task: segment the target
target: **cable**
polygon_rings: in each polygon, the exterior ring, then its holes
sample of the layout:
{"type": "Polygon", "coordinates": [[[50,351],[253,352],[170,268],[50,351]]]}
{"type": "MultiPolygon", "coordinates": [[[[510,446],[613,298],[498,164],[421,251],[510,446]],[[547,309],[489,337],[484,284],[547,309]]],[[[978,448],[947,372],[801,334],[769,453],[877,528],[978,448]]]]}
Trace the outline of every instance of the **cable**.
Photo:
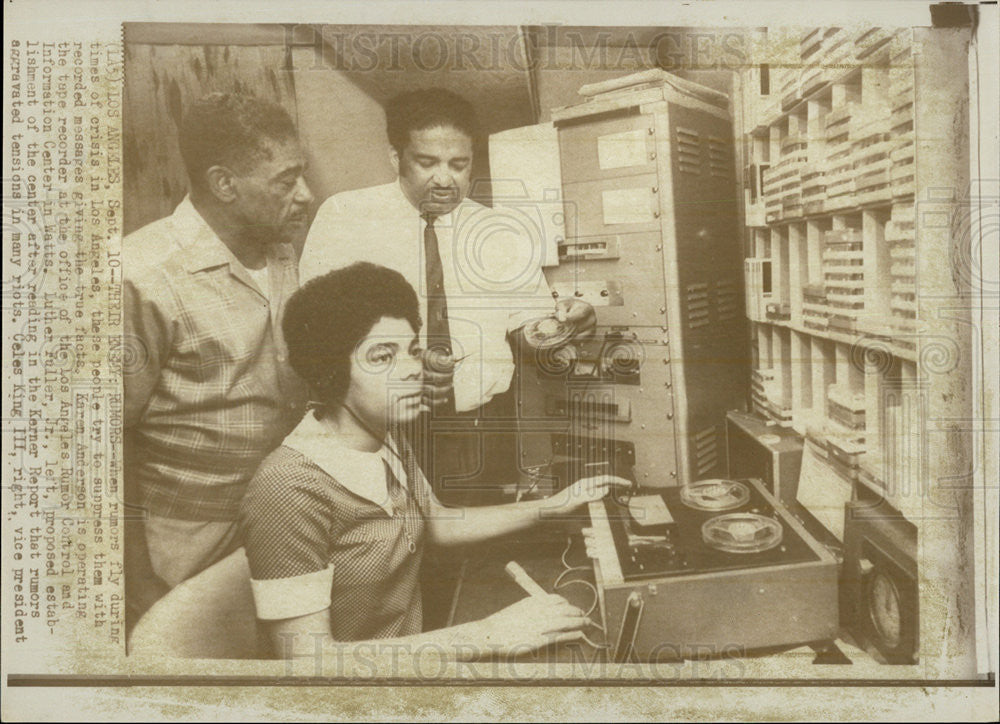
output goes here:
{"type": "MultiPolygon", "coordinates": [[[[599,593],[595,585],[584,579],[563,580],[567,574],[574,572],[591,571],[590,566],[586,565],[580,566],[571,566],[565,558],[572,547],[573,537],[568,534],[565,548],[560,557],[564,569],[557,577],[552,587],[555,590],[574,584],[580,584],[590,588],[593,593],[593,602],[584,614],[587,619],[587,624],[596,628],[606,634],[606,627],[589,617],[597,607],[599,602],[599,593]]],[[[598,644],[581,632],[580,636],[585,643],[594,648],[604,650],[611,648],[609,644],[598,644]]]]}
{"type": "Polygon", "coordinates": [[[567,535],[567,539],[566,546],[561,555],[561,561],[565,569],[572,568],[571,567],[566,560],[566,556],[572,546],[573,539],[571,535],[567,535]]]}
{"type": "Polygon", "coordinates": [[[593,641],[588,637],[584,634],[580,633],[580,638],[586,643],[595,649],[599,649],[606,650],[611,648],[610,644],[599,644],[593,641]]]}
{"type": "Polygon", "coordinates": [[[569,573],[577,571],[590,571],[589,565],[577,566],[571,566],[565,558],[572,546],[573,540],[572,536],[568,535],[566,545],[560,557],[564,569],[556,578],[553,584],[553,589],[561,587],[563,578],[569,573]]]}
{"type": "Polygon", "coordinates": [[[634,480],[628,488],[614,488],[611,492],[610,497],[612,501],[623,507],[628,507],[632,498],[636,493],[638,488],[638,484],[634,480]]]}
{"type": "Polygon", "coordinates": [[[520,489],[520,478],[517,483],[518,488],[515,492],[515,502],[519,502],[536,488],[540,479],[539,477],[532,476],[532,483],[526,490],[522,491],[520,489]]]}
{"type": "Polygon", "coordinates": [[[551,471],[551,467],[555,458],[554,451],[545,464],[535,465],[528,468],[531,485],[525,490],[521,491],[521,478],[519,475],[515,485],[515,501],[519,502],[536,488],[541,480],[546,476],[542,474],[543,469],[551,471]]]}
{"type": "Polygon", "coordinates": [[[590,565],[586,564],[575,566],[570,565],[566,560],[566,556],[571,548],[573,541],[573,537],[569,534],[567,537],[567,544],[561,555],[561,561],[565,569],[564,573],[573,570],[590,570],[590,565]]]}
{"type": "Polygon", "coordinates": [[[559,588],[563,585],[562,580],[568,573],[577,572],[590,571],[589,567],[583,566],[579,567],[567,568],[558,575],[553,585],[553,589],[559,588]]]}
{"type": "Polygon", "coordinates": [[[572,536],[567,536],[567,544],[560,557],[562,563],[564,568],[564,572],[571,570],[589,570],[589,566],[585,564],[584,565],[574,566],[568,563],[565,556],[567,555],[572,546],[573,540],[572,536]]]}
{"type": "Polygon", "coordinates": [[[582,579],[574,579],[562,582],[557,586],[553,586],[554,589],[563,587],[574,584],[581,584],[590,588],[594,594],[594,599],[592,604],[589,609],[585,612],[585,616],[589,617],[591,613],[595,610],[599,602],[599,594],[594,584],[582,579]]]}

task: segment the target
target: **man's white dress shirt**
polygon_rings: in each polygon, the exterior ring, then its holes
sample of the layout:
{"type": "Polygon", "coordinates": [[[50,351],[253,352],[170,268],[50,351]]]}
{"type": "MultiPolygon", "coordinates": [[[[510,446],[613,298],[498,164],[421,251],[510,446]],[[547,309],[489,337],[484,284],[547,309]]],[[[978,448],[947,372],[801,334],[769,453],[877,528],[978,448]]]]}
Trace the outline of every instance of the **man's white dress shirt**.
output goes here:
{"type": "MultiPolygon", "coordinates": [[[[554,301],[540,268],[542,249],[538,230],[532,226],[531,215],[504,209],[491,209],[466,198],[450,213],[434,220],[442,264],[453,354],[457,362],[454,379],[456,410],[473,410],[509,388],[515,364],[505,335],[530,319],[554,313],[554,301]]],[[[427,320],[426,276],[423,243],[425,222],[404,194],[397,180],[388,184],[334,195],[322,204],[310,229],[300,262],[300,283],[362,260],[398,270],[417,292],[422,319],[427,320]]]]}

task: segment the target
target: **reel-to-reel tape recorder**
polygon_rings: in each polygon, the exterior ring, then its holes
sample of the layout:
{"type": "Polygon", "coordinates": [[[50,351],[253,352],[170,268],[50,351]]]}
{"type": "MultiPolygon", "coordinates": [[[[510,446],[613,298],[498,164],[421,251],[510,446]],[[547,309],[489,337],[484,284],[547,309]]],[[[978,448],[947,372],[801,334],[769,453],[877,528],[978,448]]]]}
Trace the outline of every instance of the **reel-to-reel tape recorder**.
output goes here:
{"type": "Polygon", "coordinates": [[[659,660],[686,657],[728,655],[752,649],[831,640],[838,632],[837,561],[756,479],[738,481],[708,480],[683,486],[651,490],[627,500],[611,499],[589,505],[593,534],[592,550],[601,611],[615,660],[659,660]],[[666,513],[646,513],[665,506],[666,513]]]}

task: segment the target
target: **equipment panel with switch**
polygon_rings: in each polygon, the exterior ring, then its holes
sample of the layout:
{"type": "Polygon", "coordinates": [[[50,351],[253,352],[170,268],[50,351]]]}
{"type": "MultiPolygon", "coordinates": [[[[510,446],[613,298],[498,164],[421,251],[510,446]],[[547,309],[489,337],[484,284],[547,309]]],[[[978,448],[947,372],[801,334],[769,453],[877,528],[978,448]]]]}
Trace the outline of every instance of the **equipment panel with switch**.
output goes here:
{"type": "Polygon", "coordinates": [[[617,280],[599,281],[587,281],[579,280],[572,282],[555,282],[551,286],[555,299],[572,298],[579,299],[588,303],[593,307],[624,306],[621,284],[617,280]]]}
{"type": "Polygon", "coordinates": [[[508,157],[497,160],[502,168],[532,167],[542,155],[559,163],[545,178],[559,178],[566,232],[559,242],[558,265],[544,268],[548,283],[558,299],[580,299],[594,306],[599,331],[593,342],[533,350],[534,358],[526,360],[519,379],[520,465],[546,465],[554,453],[548,447],[552,433],[628,440],[636,449],[635,477],[641,484],[667,486],[725,474],[725,414],[746,404],[749,360],[742,290],[742,263],[728,101],[721,95],[663,73],[643,82],[642,94],[611,86],[577,105],[553,110],[558,154],[540,154],[529,145],[498,144],[505,154],[524,154],[520,163],[508,157]],[[597,407],[571,403],[589,395],[602,402],[597,407]]]}

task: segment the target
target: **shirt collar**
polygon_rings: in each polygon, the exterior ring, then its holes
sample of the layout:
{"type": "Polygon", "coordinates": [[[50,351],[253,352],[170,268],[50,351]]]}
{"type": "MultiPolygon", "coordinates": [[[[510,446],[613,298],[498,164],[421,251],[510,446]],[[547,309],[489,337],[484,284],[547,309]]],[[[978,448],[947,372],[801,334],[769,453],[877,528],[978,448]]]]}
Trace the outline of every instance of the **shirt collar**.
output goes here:
{"type": "Polygon", "coordinates": [[[358,451],[342,445],[334,433],[311,413],[307,413],[295,429],[285,438],[283,445],[300,452],[351,492],[379,506],[390,516],[395,512],[386,486],[385,463],[389,466],[396,478],[404,488],[408,486],[408,479],[403,462],[395,451],[399,448],[390,434],[377,452],[358,451]]]}
{"type": "MultiPolygon", "coordinates": [[[[185,251],[185,269],[191,273],[227,265],[232,270],[242,266],[230,249],[218,236],[197,210],[188,196],[184,197],[171,216],[171,221],[177,232],[177,240],[185,251]]],[[[281,260],[291,259],[292,251],[290,244],[273,244],[268,247],[268,257],[281,260]]]]}
{"type": "MultiPolygon", "coordinates": [[[[422,219],[419,211],[410,201],[402,189],[400,181],[397,177],[397,181],[391,184],[394,189],[394,194],[395,200],[398,205],[401,216],[422,219]]],[[[453,224],[455,212],[459,210],[462,206],[470,203],[470,199],[465,196],[454,209],[446,214],[436,217],[434,221],[435,228],[440,228],[451,227],[453,224]]]]}

